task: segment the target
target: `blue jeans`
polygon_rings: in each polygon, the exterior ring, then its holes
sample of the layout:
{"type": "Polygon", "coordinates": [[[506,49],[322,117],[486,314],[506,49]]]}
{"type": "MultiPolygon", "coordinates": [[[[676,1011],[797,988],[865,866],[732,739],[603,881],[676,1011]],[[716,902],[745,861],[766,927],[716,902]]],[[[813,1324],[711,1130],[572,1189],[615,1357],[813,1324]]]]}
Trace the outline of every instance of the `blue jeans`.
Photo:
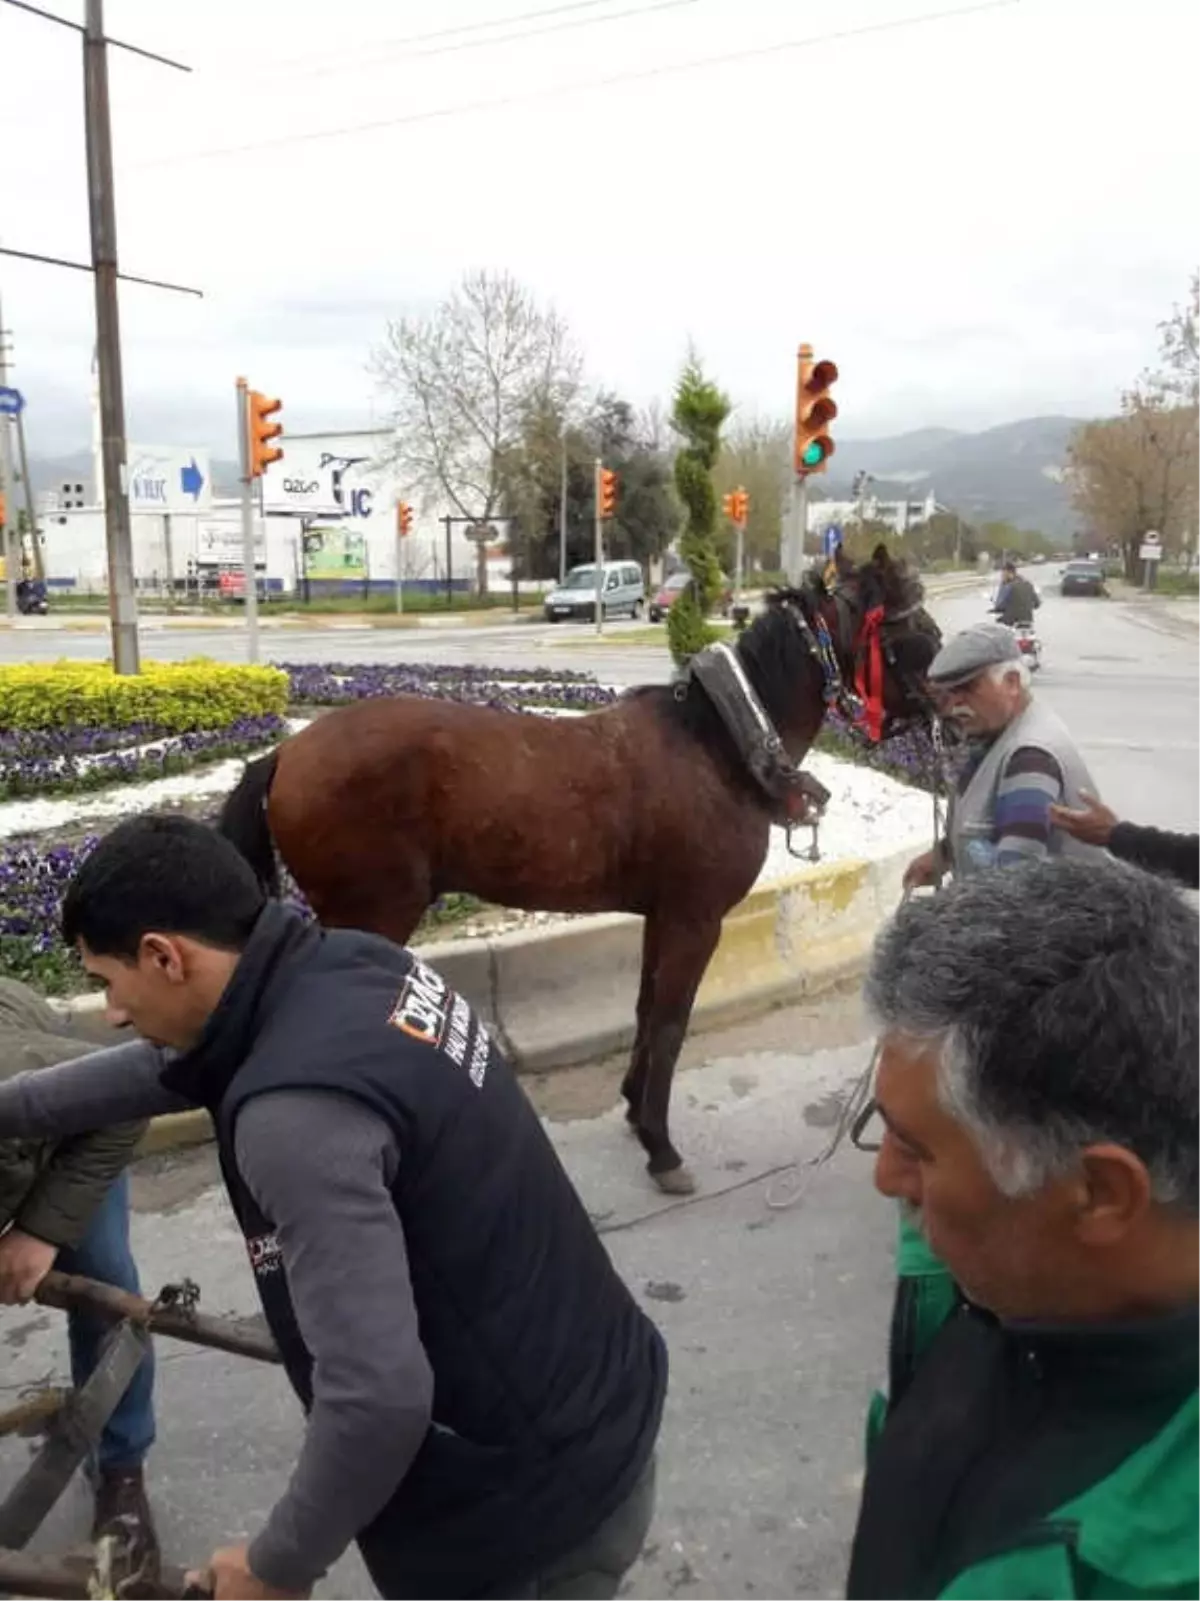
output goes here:
{"type": "MultiPolygon", "coordinates": [[[[129,1241],[129,1179],[125,1172],[114,1181],[92,1218],[87,1234],[78,1246],[61,1250],[55,1265],[64,1272],[82,1275],[140,1295],[139,1277],[129,1241]]],[[[98,1462],[101,1471],[140,1467],[156,1436],[153,1403],[154,1357],[150,1348],[105,1427],[99,1443],[98,1462]]],[[[73,1311],[68,1314],[68,1332],[73,1384],[81,1386],[94,1370],[104,1340],[113,1325],[85,1312],[73,1311]]]]}

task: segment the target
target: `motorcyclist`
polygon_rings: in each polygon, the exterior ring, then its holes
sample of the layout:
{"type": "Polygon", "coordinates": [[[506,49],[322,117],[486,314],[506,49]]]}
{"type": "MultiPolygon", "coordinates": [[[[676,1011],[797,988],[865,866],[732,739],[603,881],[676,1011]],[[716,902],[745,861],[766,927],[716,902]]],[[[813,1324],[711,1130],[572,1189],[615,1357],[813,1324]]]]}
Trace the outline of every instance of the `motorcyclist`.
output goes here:
{"type": "Polygon", "coordinates": [[[1034,611],[1040,607],[1041,601],[1034,586],[1018,573],[1015,562],[1007,560],[1002,568],[1002,582],[995,598],[992,610],[1003,624],[1010,627],[1032,627],[1034,611]]]}

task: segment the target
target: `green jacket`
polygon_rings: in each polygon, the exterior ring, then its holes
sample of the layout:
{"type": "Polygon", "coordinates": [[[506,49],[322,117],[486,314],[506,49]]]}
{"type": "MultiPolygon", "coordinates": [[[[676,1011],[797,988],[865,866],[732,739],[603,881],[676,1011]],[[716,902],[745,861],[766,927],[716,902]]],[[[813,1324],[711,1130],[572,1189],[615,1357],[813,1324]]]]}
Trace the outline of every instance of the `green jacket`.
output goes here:
{"type": "MultiPolygon", "coordinates": [[[[77,1246],[86,1233],[93,1214],[117,1176],[127,1167],[146,1124],[142,1122],[119,1125],[66,1139],[0,1139],[0,1230],[12,1225],[58,1248],[77,1246]]],[[[0,978],[0,1080],[90,1053],[97,1046],[61,1035],[62,1019],[26,986],[0,978]]]]}
{"type": "MultiPolygon", "coordinates": [[[[1195,1390],[1162,1430],[1110,1473],[1030,1530],[1007,1550],[960,1572],[940,1594],[947,1601],[988,1601],[992,1598],[1037,1598],[1041,1601],[1172,1601],[1200,1594],[1200,1555],[1197,1525],[1197,1482],[1200,1471],[1200,1411],[1195,1390]]],[[[892,1353],[893,1374],[918,1364],[929,1343],[958,1303],[958,1291],[950,1275],[929,1249],[920,1233],[901,1217],[897,1261],[907,1315],[894,1321],[893,1334],[902,1347],[892,1353]]],[[[872,1402],[868,1428],[868,1456],[886,1421],[887,1401],[881,1393],[872,1402]]]]}

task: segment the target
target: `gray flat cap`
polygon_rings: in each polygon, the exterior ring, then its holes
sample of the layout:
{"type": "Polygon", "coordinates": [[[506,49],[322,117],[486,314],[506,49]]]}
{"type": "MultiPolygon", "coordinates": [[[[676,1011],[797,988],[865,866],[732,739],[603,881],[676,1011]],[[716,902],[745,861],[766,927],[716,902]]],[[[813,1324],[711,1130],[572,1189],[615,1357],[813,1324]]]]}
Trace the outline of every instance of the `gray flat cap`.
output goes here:
{"type": "Polygon", "coordinates": [[[928,679],[940,687],[954,687],[967,683],[994,665],[1020,661],[1020,652],[1014,632],[1002,623],[982,622],[962,631],[941,648],[928,669],[928,679]]]}

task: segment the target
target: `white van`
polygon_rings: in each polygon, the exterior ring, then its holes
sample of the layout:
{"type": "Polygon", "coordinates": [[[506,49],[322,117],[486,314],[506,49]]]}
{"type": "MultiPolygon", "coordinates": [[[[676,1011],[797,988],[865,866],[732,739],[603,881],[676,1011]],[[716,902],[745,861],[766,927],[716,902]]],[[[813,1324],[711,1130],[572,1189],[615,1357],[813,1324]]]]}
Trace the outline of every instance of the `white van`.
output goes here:
{"type": "MultiPolygon", "coordinates": [[[[595,621],[596,564],[585,564],[571,569],[563,584],[546,595],[543,605],[544,615],[549,622],[572,620],[595,621]]],[[[625,615],[635,619],[641,616],[645,605],[645,588],[642,570],[635,561],[614,561],[603,564],[603,618],[625,615]]]]}

